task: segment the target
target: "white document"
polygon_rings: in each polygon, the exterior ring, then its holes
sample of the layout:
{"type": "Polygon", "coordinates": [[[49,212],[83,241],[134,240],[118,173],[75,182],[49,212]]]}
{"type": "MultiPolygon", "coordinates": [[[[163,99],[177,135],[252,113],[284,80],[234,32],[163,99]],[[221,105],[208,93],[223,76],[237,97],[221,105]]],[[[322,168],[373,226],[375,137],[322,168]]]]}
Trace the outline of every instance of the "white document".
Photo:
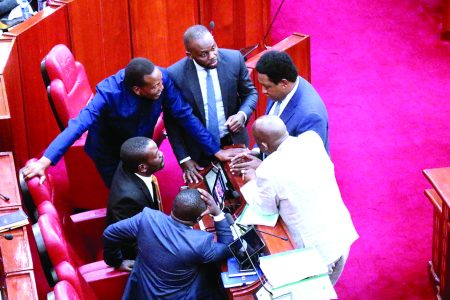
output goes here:
{"type": "Polygon", "coordinates": [[[260,257],[260,267],[266,277],[273,288],[278,288],[293,283],[295,283],[308,277],[325,274],[328,274],[328,268],[320,255],[315,248],[303,248],[266,256],[260,257]]]}
{"type": "Polygon", "coordinates": [[[255,210],[253,206],[247,204],[244,208],[242,212],[236,222],[243,225],[262,225],[274,227],[275,226],[278,219],[279,214],[265,215],[264,215],[255,210]]]}
{"type": "Polygon", "coordinates": [[[243,225],[262,225],[274,227],[276,224],[279,214],[266,215],[257,210],[252,204],[254,202],[254,198],[257,197],[257,190],[256,181],[252,180],[247,183],[241,187],[240,191],[244,197],[248,204],[246,206],[239,217],[236,222],[243,225]]]}
{"type": "Polygon", "coordinates": [[[322,300],[337,299],[337,295],[332,285],[328,275],[324,274],[325,275],[321,275],[308,278],[295,283],[292,283],[282,287],[272,290],[273,295],[273,299],[284,299],[289,295],[290,299],[295,300],[300,300],[304,299],[313,300],[322,300]]]}

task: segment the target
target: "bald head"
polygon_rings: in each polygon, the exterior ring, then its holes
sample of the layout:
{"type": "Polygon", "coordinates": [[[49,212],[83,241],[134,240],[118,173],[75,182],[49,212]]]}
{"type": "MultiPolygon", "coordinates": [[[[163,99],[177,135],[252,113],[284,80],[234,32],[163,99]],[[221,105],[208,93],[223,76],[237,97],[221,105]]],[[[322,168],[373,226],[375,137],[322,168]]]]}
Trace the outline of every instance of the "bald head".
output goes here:
{"type": "Polygon", "coordinates": [[[212,37],[211,33],[209,31],[205,26],[201,25],[195,25],[190,27],[189,27],[184,34],[183,40],[186,49],[189,49],[191,44],[193,41],[203,39],[205,36],[212,37]]]}
{"type": "Polygon", "coordinates": [[[178,221],[185,224],[190,225],[196,224],[197,220],[206,209],[207,208],[205,203],[201,197],[199,192],[195,189],[187,189],[179,192],[175,198],[172,209],[172,216],[178,221]]]}
{"type": "Polygon", "coordinates": [[[252,127],[252,133],[255,140],[262,152],[269,153],[269,154],[277,150],[279,146],[289,135],[286,127],[283,121],[277,116],[266,115],[258,118],[254,123],[252,127]]]}

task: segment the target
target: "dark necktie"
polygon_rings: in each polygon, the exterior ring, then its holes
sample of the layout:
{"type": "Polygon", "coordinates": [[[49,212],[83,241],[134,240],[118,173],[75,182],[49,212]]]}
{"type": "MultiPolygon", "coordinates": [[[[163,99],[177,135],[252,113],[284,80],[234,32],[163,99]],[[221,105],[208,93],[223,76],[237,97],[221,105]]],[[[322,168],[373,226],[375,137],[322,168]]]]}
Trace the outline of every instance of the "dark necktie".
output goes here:
{"type": "Polygon", "coordinates": [[[207,127],[209,131],[213,136],[216,141],[220,144],[220,136],[218,122],[216,103],[216,101],[213,82],[212,79],[209,69],[205,69],[207,73],[206,80],[207,99],[208,107],[208,122],[207,127]]]}

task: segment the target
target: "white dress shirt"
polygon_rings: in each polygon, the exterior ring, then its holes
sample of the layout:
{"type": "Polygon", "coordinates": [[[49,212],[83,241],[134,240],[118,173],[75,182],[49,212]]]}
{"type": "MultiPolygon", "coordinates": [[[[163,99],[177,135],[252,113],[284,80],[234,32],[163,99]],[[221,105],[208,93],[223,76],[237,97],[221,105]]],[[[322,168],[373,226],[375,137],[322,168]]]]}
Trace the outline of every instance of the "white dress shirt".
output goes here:
{"type": "MultiPolygon", "coordinates": [[[[222,95],[219,81],[217,71],[217,69],[210,69],[210,72],[212,79],[214,87],[214,91],[216,100],[216,106],[218,121],[220,137],[222,137],[228,134],[228,129],[225,125],[226,120],[225,116],[224,105],[222,99],[222,95]]],[[[206,79],[207,73],[206,69],[199,65],[193,60],[197,73],[201,90],[203,101],[205,113],[206,124],[208,124],[208,105],[206,85],[206,79]]]]}
{"type": "Polygon", "coordinates": [[[139,175],[140,174],[134,173],[137,176],[144,181],[145,184],[148,189],[153,200],[153,201],[157,201],[158,200],[154,198],[153,190],[152,177],[152,176],[147,177],[139,175]]]}
{"type": "MultiPolygon", "coordinates": [[[[297,76],[297,78],[294,87],[283,100],[281,100],[280,108],[278,116],[280,116],[286,107],[297,90],[299,84],[299,80],[297,76]]],[[[276,106],[276,101],[272,106],[268,114],[269,115],[274,115],[274,111],[276,106]]]]}

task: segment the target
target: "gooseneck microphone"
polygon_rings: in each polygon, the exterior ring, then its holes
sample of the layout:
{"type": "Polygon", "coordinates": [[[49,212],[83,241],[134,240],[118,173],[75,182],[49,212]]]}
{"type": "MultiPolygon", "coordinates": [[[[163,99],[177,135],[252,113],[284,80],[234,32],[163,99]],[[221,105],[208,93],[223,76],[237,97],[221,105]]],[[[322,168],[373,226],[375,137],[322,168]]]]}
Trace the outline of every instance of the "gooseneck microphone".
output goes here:
{"type": "MultiPolygon", "coordinates": [[[[261,233],[275,237],[283,240],[284,241],[289,241],[289,239],[288,237],[278,236],[280,235],[275,235],[275,234],[260,230],[256,228],[254,228],[256,231],[261,233]]],[[[247,228],[247,226],[240,224],[236,224],[238,227],[244,230],[248,229],[247,228]]]]}

